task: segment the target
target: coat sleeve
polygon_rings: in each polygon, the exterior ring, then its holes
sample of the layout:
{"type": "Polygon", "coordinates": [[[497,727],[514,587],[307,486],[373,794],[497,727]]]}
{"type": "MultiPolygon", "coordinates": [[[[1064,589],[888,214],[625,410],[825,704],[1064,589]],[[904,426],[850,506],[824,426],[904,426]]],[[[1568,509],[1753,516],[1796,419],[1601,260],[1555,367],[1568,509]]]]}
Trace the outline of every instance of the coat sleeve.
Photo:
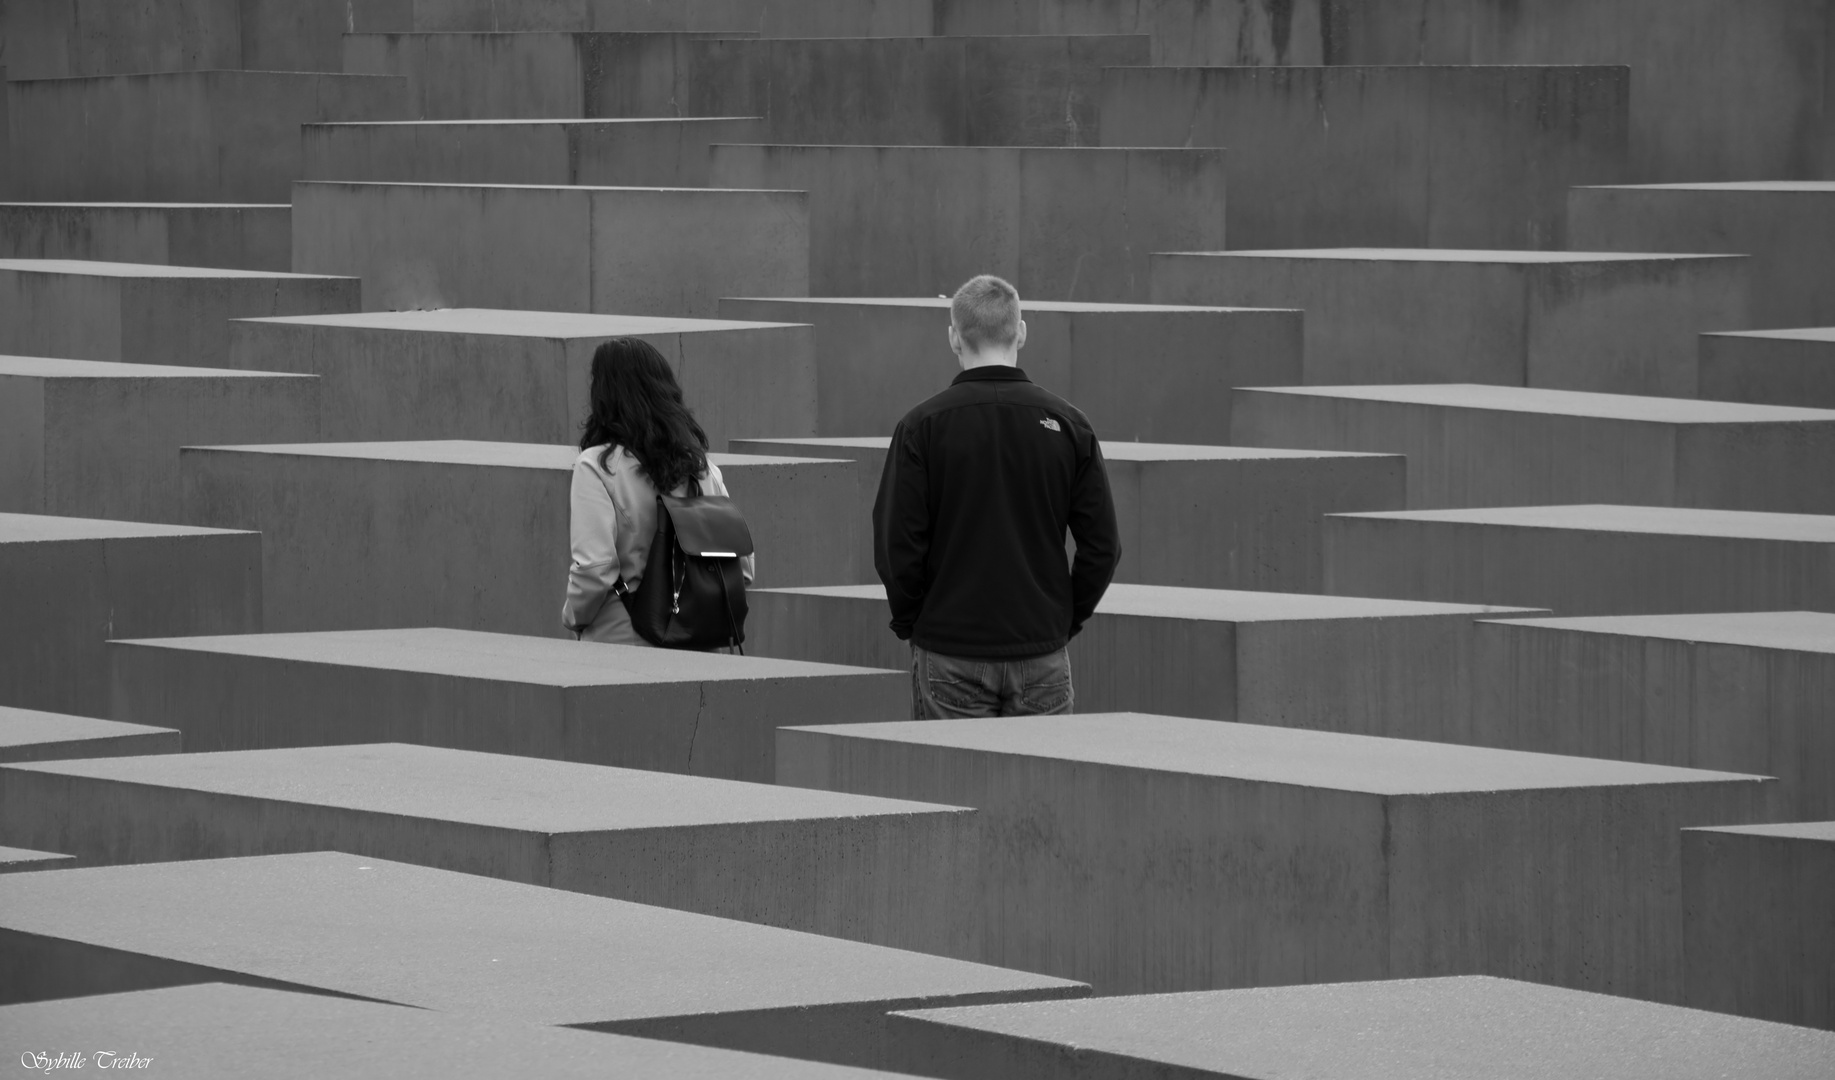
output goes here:
{"type": "Polygon", "coordinates": [[[572,558],[562,618],[563,626],[577,634],[592,626],[606,602],[617,602],[612,589],[622,573],[616,545],[618,515],[608,490],[590,462],[576,461],[572,475],[570,527],[572,558]]]}
{"type": "Polygon", "coordinates": [[[1072,565],[1072,621],[1069,635],[1074,637],[1092,615],[1111,581],[1121,555],[1119,533],[1113,501],[1099,442],[1092,433],[1088,436],[1090,450],[1075,479],[1070,506],[1069,530],[1077,545],[1072,565]]]}
{"type": "Polygon", "coordinates": [[[894,434],[888,450],[875,503],[873,517],[875,569],[885,587],[891,612],[890,628],[901,641],[910,638],[923,606],[927,589],[925,571],[931,535],[929,515],[927,466],[919,441],[902,421],[894,434]]]}
{"type": "MultiPolygon", "coordinates": [[[[707,469],[707,477],[706,494],[730,497],[721,473],[717,466],[709,461],[707,469]]],[[[755,578],[755,554],[742,557],[740,561],[743,581],[748,588],[752,585],[755,578]]]]}

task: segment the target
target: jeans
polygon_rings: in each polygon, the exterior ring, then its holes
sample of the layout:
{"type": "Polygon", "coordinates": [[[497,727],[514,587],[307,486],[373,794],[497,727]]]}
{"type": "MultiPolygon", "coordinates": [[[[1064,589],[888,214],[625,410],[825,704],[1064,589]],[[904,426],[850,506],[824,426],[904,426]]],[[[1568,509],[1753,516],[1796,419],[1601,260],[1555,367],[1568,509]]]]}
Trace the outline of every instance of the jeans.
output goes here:
{"type": "Polygon", "coordinates": [[[1010,660],[993,660],[949,657],[913,645],[913,718],[920,720],[931,719],[1060,714],[1071,712],[1074,696],[1067,648],[1038,657],[1010,660]]]}

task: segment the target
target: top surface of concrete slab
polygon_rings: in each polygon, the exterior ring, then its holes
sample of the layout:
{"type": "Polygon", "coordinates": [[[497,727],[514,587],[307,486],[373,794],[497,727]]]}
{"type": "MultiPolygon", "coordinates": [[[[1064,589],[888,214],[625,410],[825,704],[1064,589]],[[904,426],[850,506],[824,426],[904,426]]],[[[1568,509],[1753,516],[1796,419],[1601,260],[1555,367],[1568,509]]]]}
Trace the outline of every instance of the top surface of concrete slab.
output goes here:
{"type": "Polygon", "coordinates": [[[90,717],[0,706],[0,749],[45,743],[61,743],[84,739],[104,739],[172,733],[172,729],[120,722],[90,717]]]}
{"type": "Polygon", "coordinates": [[[1262,725],[1129,713],[893,722],[792,728],[842,737],[898,742],[1040,759],[1086,762],[1105,766],[1392,796],[1748,780],[1753,778],[1730,773],[1262,725]]]}
{"type": "MultiPolygon", "coordinates": [[[[353,443],[260,444],[204,447],[198,448],[256,454],[334,458],[411,463],[486,466],[543,470],[570,470],[581,451],[573,446],[461,440],[353,443]]],[[[790,464],[824,462],[833,459],[754,455],[708,452],[708,461],[723,468],[742,465],[790,464]]]]}
{"type": "Polygon", "coordinates": [[[93,201],[89,202],[0,202],[0,208],[41,209],[59,208],[96,209],[194,210],[291,210],[290,203],[215,203],[93,201]]]}
{"type": "MultiPolygon", "coordinates": [[[[155,787],[175,788],[551,834],[932,812],[949,809],[931,804],[727,780],[405,744],[376,744],[93,759],[4,766],[155,787]]],[[[0,738],[6,733],[4,711],[0,711],[0,738]]]]}
{"type": "Polygon", "coordinates": [[[1744,646],[1789,651],[1835,654],[1835,613],[1804,611],[1785,611],[1663,615],[1536,618],[1506,621],[1504,625],[1682,641],[1744,646]]]}
{"type": "Polygon", "coordinates": [[[150,379],[205,378],[219,379],[226,378],[311,378],[315,376],[215,368],[206,368],[38,357],[0,356],[0,376],[17,376],[54,379],[110,379],[127,378],[150,379]]]}
{"type": "Polygon", "coordinates": [[[1681,183],[1634,185],[1579,185],[1583,190],[1651,190],[1786,193],[1835,193],[1835,181],[1791,180],[1766,181],[1681,183]]]}
{"type": "MultiPolygon", "coordinates": [[[[1106,459],[1116,461],[1224,461],[1383,457],[1398,456],[1385,454],[1335,451],[1277,449],[1246,447],[1146,443],[1127,441],[1102,441],[1101,446],[1106,459]]],[[[858,437],[756,438],[740,440],[749,443],[778,443],[802,446],[831,447],[839,451],[850,449],[887,450],[890,445],[890,437],[858,437]]],[[[1829,411],[1828,418],[1835,421],[1835,411],[1829,411]]]]}
{"type": "Polygon", "coordinates": [[[548,184],[412,181],[295,180],[295,186],[366,188],[388,187],[405,188],[475,189],[533,191],[549,191],[563,193],[620,192],[628,191],[651,192],[663,191],[697,193],[713,195],[735,192],[769,192],[776,193],[786,189],[744,188],[705,188],[628,185],[572,185],[548,184]]]}
{"type": "MultiPolygon", "coordinates": [[[[1547,610],[1404,600],[1379,599],[1299,593],[1262,592],[1114,583],[1109,586],[1097,608],[1097,614],[1240,623],[1452,615],[1479,616],[1547,610]]],[[[846,585],[768,589],[759,591],[807,594],[886,603],[884,585],[846,585]]]]}
{"type": "Polygon", "coordinates": [[[1835,327],[1812,327],[1805,328],[1741,331],[1726,331],[1706,333],[1701,336],[1708,337],[1757,338],[1785,340],[1791,340],[1835,343],[1835,327]]]}
{"type": "Polygon", "coordinates": [[[1467,975],[1454,978],[1363,982],[1099,998],[1073,1002],[1029,1003],[928,1010],[911,1014],[925,1020],[1102,1055],[1132,1059],[1248,1080],[1458,1080],[1506,1076],[1516,1080],[1694,1080],[1735,1076],[1798,1080],[1826,1077],[1835,1057],[1835,1033],[1511,980],[1467,975]]]}
{"type": "Polygon", "coordinates": [[[74,857],[66,854],[13,847],[0,846],[0,866],[10,866],[51,864],[66,861],[74,861],[74,857]]]}
{"type": "Polygon", "coordinates": [[[301,125],[308,128],[334,128],[501,126],[525,127],[529,126],[588,127],[631,125],[691,125],[763,119],[755,116],[693,116],[687,117],[510,118],[438,119],[382,121],[345,121],[312,123],[301,125]]]}
{"type": "Polygon", "coordinates": [[[1391,262],[1427,262],[1528,265],[1665,260],[1746,258],[1738,255],[1710,254],[1546,251],[1539,250],[1334,248],[1330,249],[1243,250],[1196,252],[1170,252],[1166,254],[1219,255],[1246,257],[1391,262]]]}
{"type": "MultiPolygon", "coordinates": [[[[1022,314],[1028,310],[1069,313],[1195,313],[1292,311],[1300,309],[1233,307],[1032,300],[1021,298],[1022,314]]],[[[754,301],[851,306],[866,306],[924,308],[948,311],[952,301],[945,297],[869,297],[865,298],[819,297],[734,297],[726,299],[754,301]]]]}
{"type": "Polygon", "coordinates": [[[1415,520],[1598,532],[1639,533],[1835,544],[1835,515],[1811,515],[1728,510],[1601,504],[1580,505],[1538,506],[1402,511],[1382,511],[1328,515],[1334,517],[1415,520]]]}
{"type": "Polygon", "coordinates": [[[272,317],[232,320],[236,322],[509,337],[523,337],[563,340],[567,339],[781,327],[795,324],[703,319],[469,308],[272,317]]]}
{"type": "Polygon", "coordinates": [[[442,676],[559,687],[586,687],[657,683],[772,679],[860,674],[868,669],[816,663],[438,628],[421,628],[144,639],[133,645],[351,667],[400,670],[442,676]]]}
{"type": "Polygon", "coordinates": [[[1835,821],[1787,823],[1741,826],[1720,826],[1696,827],[1687,831],[1725,833],[1835,844],[1835,821]]]}
{"type": "Polygon", "coordinates": [[[139,1059],[151,1062],[147,1074],[181,1075],[192,1080],[241,1080],[257,1076],[286,1080],[324,1080],[329,1077],[388,1077],[394,1080],[494,1080],[527,1074],[549,1080],[745,1080],[867,1080],[892,1074],[650,1039],[458,1016],[395,1005],[219,983],[204,984],[0,1007],[0,1030],[30,1033],[36,1046],[89,1047],[101,1031],[124,1062],[131,1046],[139,1059]]]}
{"type": "Polygon", "coordinates": [[[1759,423],[1820,421],[1835,422],[1835,410],[1677,398],[1599,393],[1510,386],[1472,384],[1401,384],[1247,388],[1268,393],[1423,405],[1674,424],[1759,423]]]}
{"type": "Polygon", "coordinates": [[[351,280],[343,276],[218,268],[185,267],[168,265],[61,259],[0,259],[0,271],[117,278],[215,279],[351,280]]]}
{"type": "Polygon", "coordinates": [[[383,1001],[558,1025],[1006,992],[1076,993],[1079,983],[950,959],[559,890],[330,852],[13,874],[0,884],[0,927],[383,1001]]]}
{"type": "Polygon", "coordinates": [[[249,535],[248,531],[185,526],[25,514],[0,513],[0,544],[193,536],[216,536],[249,535]]]}

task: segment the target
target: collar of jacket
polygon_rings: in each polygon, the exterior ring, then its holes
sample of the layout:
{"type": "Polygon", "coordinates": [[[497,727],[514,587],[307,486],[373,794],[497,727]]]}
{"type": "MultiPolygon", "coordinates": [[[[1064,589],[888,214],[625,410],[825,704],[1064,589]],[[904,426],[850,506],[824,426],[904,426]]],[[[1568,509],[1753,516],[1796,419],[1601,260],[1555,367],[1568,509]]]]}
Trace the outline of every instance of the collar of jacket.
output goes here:
{"type": "Polygon", "coordinates": [[[963,371],[953,379],[951,385],[955,385],[971,381],[1031,381],[1024,371],[1018,367],[999,364],[989,364],[963,371]]]}

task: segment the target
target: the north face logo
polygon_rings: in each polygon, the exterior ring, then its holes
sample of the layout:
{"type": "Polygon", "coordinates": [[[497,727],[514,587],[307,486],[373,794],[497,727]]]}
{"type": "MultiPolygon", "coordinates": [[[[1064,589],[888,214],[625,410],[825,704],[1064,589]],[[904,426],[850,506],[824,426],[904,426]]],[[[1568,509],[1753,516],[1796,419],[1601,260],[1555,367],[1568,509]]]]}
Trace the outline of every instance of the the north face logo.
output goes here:
{"type": "Polygon", "coordinates": [[[1055,432],[1061,431],[1060,426],[1056,420],[1052,418],[1041,419],[1040,422],[1043,427],[1055,432]]]}

